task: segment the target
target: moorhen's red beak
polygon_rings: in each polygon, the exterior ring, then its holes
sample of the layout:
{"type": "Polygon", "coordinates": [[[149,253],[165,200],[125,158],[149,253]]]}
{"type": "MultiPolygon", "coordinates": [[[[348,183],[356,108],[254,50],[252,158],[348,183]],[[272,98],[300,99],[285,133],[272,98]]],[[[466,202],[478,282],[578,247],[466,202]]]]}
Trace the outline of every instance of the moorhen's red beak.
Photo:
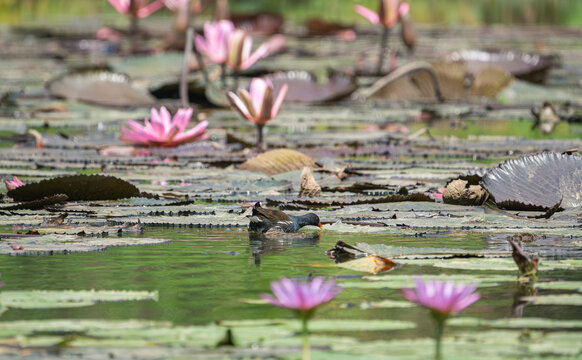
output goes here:
{"type": "Polygon", "coordinates": [[[319,222],[318,225],[319,228],[323,230],[323,228],[321,222],[319,222]]]}

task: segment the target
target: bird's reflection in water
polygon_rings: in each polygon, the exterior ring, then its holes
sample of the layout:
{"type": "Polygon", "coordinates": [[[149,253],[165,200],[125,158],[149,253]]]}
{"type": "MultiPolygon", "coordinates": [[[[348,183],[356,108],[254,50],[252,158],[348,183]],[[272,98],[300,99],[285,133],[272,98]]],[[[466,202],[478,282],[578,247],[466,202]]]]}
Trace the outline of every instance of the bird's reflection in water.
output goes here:
{"type": "Polygon", "coordinates": [[[249,246],[254,259],[254,262],[258,267],[261,263],[261,256],[271,253],[281,252],[292,246],[307,246],[316,245],[319,241],[321,237],[321,232],[313,233],[314,232],[304,233],[287,233],[276,231],[269,231],[265,233],[258,233],[250,231],[249,234],[249,246]]]}

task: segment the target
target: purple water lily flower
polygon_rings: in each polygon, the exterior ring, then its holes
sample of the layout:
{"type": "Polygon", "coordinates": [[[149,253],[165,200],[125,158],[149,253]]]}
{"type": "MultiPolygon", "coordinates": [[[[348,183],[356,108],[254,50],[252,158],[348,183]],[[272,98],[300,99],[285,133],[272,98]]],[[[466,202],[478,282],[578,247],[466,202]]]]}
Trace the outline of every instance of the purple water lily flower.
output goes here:
{"type": "Polygon", "coordinates": [[[25,185],[16,177],[18,176],[13,176],[13,180],[6,180],[4,181],[7,191],[10,191],[15,189],[23,185],[25,185]]]}
{"type": "Polygon", "coordinates": [[[120,138],[121,140],[135,144],[151,146],[174,147],[186,143],[208,139],[209,135],[205,133],[208,123],[207,121],[203,121],[187,131],[186,129],[191,119],[193,111],[191,108],[183,109],[179,109],[173,117],[165,107],[161,107],[159,112],[154,108],[151,109],[151,118],[144,121],[144,125],[130,119],[126,124],[131,128],[120,127],[123,134],[120,138]]]}
{"type": "Polygon", "coordinates": [[[416,289],[402,289],[403,296],[409,300],[430,310],[432,316],[436,324],[436,330],[435,334],[436,342],[436,348],[435,359],[441,359],[441,345],[445,322],[450,315],[455,314],[463,310],[475,302],[480,299],[480,294],[474,292],[476,288],[476,284],[456,284],[452,281],[445,282],[439,281],[425,281],[421,279],[416,279],[416,289]]]}
{"type": "Polygon", "coordinates": [[[235,31],[235,25],[229,20],[219,20],[221,21],[206,22],[204,25],[204,37],[198,34],[195,35],[195,44],[198,51],[208,57],[213,63],[220,64],[226,64],[231,38],[235,31]]]}
{"type": "Polygon", "coordinates": [[[301,281],[283,278],[279,281],[275,281],[271,283],[271,288],[275,297],[267,294],[262,294],[261,298],[276,306],[285,307],[303,313],[310,313],[317,307],[322,304],[329,301],[339,294],[343,289],[340,287],[336,286],[335,282],[331,280],[326,282],[324,277],[316,277],[309,281],[301,281]]]}
{"type": "Polygon", "coordinates": [[[456,284],[452,281],[445,282],[439,281],[424,281],[421,279],[416,279],[416,289],[401,289],[405,298],[422,306],[427,308],[433,312],[437,312],[443,316],[447,316],[460,312],[480,298],[480,293],[473,293],[476,288],[476,284],[456,284]]]}
{"type": "Polygon", "coordinates": [[[288,87],[286,84],[282,86],[278,94],[275,97],[273,83],[268,79],[254,78],[251,82],[249,92],[244,89],[240,89],[237,94],[233,92],[228,92],[227,96],[232,106],[244,117],[249,120],[254,122],[257,126],[258,132],[257,145],[260,149],[263,139],[263,128],[265,124],[276,116],[282,104],[287,93],[288,87]]]}

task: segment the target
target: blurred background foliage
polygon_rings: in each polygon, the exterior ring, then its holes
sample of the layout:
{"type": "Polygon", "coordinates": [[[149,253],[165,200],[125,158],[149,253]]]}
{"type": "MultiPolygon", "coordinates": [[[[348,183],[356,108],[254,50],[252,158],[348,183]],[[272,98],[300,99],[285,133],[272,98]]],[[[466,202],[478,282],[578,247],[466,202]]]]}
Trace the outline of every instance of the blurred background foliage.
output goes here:
{"type": "MultiPolygon", "coordinates": [[[[418,23],[449,25],[509,24],[582,26],[582,0],[409,0],[413,19],[418,23]]],[[[12,24],[29,25],[36,23],[49,23],[69,20],[73,17],[107,17],[115,12],[106,0],[0,0],[0,22],[12,24]]],[[[377,8],[377,0],[230,0],[231,12],[243,12],[266,11],[282,13],[289,21],[302,21],[315,17],[347,23],[365,23],[365,19],[353,12],[353,5],[357,3],[372,8],[377,8]]],[[[213,13],[208,9],[204,15],[209,16],[213,13]]],[[[159,13],[154,16],[165,16],[159,13]]]]}

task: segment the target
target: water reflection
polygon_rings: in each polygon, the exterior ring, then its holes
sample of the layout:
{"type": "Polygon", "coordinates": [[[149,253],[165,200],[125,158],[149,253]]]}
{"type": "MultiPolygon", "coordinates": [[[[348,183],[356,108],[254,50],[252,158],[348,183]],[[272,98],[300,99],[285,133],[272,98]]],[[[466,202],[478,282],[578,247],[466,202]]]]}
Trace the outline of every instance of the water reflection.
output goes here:
{"type": "Polygon", "coordinates": [[[524,283],[517,281],[517,290],[513,296],[513,301],[511,311],[511,317],[523,317],[523,311],[525,307],[534,301],[530,299],[526,300],[522,299],[525,297],[535,297],[537,294],[537,289],[534,281],[524,283]]]}
{"type": "Polygon", "coordinates": [[[306,246],[316,246],[321,238],[321,232],[313,233],[291,233],[273,232],[263,233],[249,232],[249,243],[250,251],[254,259],[255,265],[260,266],[261,262],[261,257],[266,254],[280,252],[284,251],[290,247],[295,245],[306,246]]]}

